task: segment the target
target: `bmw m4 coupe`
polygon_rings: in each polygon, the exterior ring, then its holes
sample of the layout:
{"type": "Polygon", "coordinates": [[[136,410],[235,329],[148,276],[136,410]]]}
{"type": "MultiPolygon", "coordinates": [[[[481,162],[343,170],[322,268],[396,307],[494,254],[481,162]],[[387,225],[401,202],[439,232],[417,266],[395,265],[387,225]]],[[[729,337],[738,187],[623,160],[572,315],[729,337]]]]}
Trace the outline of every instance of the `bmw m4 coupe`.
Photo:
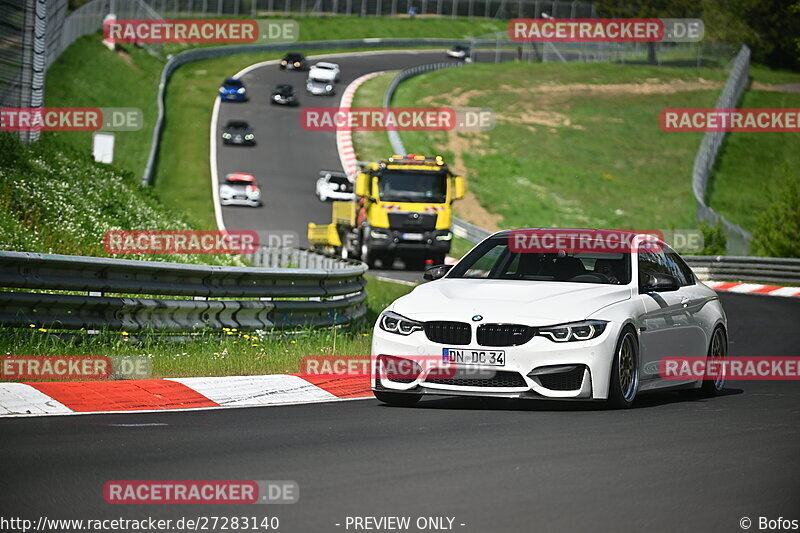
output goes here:
{"type": "Polygon", "coordinates": [[[391,304],[379,317],[374,327],[371,385],[377,398],[387,404],[412,405],[424,395],[441,395],[544,399],[604,400],[613,408],[629,408],[639,393],[666,388],[692,388],[713,396],[724,388],[725,373],[705,374],[704,379],[682,380],[663,375],[663,359],[673,357],[699,357],[704,364],[727,356],[727,317],[715,292],[698,280],[682,258],[663,241],[643,234],[621,232],[631,246],[611,249],[598,242],[615,233],[610,230],[566,230],[592,234],[575,247],[521,248],[513,243],[520,231],[540,240],[554,230],[535,229],[500,232],[486,238],[456,264],[430,267],[425,273],[426,282],[391,304]]]}

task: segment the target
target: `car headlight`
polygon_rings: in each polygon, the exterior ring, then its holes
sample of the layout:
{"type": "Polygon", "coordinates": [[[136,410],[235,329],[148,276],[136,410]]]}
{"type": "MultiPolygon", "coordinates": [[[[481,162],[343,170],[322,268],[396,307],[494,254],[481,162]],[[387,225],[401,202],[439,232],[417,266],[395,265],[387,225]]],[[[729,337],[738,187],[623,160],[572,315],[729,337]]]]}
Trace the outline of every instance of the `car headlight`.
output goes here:
{"type": "Polygon", "coordinates": [[[332,85],[326,85],[326,91],[331,91],[333,89],[332,85]]]}
{"type": "Polygon", "coordinates": [[[246,134],[244,138],[247,140],[251,140],[254,139],[254,134],[246,134]]]}
{"type": "Polygon", "coordinates": [[[224,132],[222,135],[223,138],[225,139],[229,139],[233,136],[230,133],[224,132]]]}
{"type": "Polygon", "coordinates": [[[607,321],[593,320],[588,320],[584,321],[553,326],[538,328],[537,335],[545,336],[552,341],[557,342],[584,341],[598,337],[603,333],[607,325],[607,321]]]}
{"type": "Polygon", "coordinates": [[[294,62],[294,66],[296,67],[300,67],[301,63],[299,62],[294,62]]]}
{"type": "Polygon", "coordinates": [[[423,329],[422,323],[411,320],[391,311],[386,311],[381,314],[379,321],[379,327],[383,330],[388,332],[406,336],[412,333],[423,329]]]}
{"type": "Polygon", "coordinates": [[[244,87],[240,87],[237,91],[237,93],[242,94],[244,94],[246,90],[246,88],[244,87]]]}
{"type": "Polygon", "coordinates": [[[220,92],[218,93],[225,93],[226,89],[224,87],[220,87],[218,91],[220,92]]]}
{"type": "Polygon", "coordinates": [[[287,65],[287,61],[286,60],[282,60],[281,63],[281,65],[285,65],[283,66],[287,65]]]}

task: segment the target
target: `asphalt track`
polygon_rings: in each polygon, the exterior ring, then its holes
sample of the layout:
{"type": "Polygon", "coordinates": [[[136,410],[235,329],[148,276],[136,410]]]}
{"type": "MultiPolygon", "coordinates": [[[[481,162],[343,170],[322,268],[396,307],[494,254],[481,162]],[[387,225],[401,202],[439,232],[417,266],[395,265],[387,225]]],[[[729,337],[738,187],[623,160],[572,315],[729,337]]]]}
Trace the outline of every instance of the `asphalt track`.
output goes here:
{"type": "MultiPolygon", "coordinates": [[[[336,95],[332,97],[311,96],[305,90],[306,72],[281,70],[276,64],[253,69],[242,76],[248,88],[249,101],[242,103],[225,102],[220,105],[217,128],[217,172],[220,180],[228,173],[237,171],[253,173],[261,185],[264,206],[257,208],[233,206],[222,207],[222,215],[226,229],[260,231],[262,242],[268,234],[279,235],[284,233],[295,236],[298,240],[294,245],[307,246],[307,223],[330,223],[332,204],[320,202],[314,192],[320,169],[341,170],[334,132],[306,131],[301,126],[301,110],[310,107],[338,107],[342,93],[349,83],[365,74],[378,71],[400,70],[417,65],[449,61],[443,50],[433,51],[384,51],[361,54],[341,54],[324,60],[339,63],[342,72],[336,95]],[[225,146],[220,137],[227,120],[246,119],[254,129],[257,143],[255,147],[225,146]],[[292,84],[298,92],[300,105],[293,107],[271,105],[269,99],[274,86],[284,83],[292,84]]],[[[421,279],[421,272],[395,270],[377,273],[409,281],[421,279]]],[[[504,53],[502,59],[511,59],[511,53],[504,53]]]]}
{"type": "MultiPolygon", "coordinates": [[[[416,408],[391,408],[370,400],[296,406],[169,413],[0,419],[1,480],[0,517],[125,518],[278,515],[282,532],[343,532],[346,516],[455,516],[455,532],[625,531],[740,531],[739,520],[747,515],[756,525],[759,517],[800,519],[800,396],[796,382],[761,382],[732,382],[724,396],[705,400],[678,391],[640,397],[631,411],[604,411],[594,404],[437,399],[425,399],[416,408]],[[295,505],[253,506],[129,506],[104,504],[102,493],[104,482],[117,479],[220,479],[297,480],[301,499],[295,505]]],[[[731,355],[797,356],[800,343],[800,299],[721,294],[730,321],[731,355]]]]}

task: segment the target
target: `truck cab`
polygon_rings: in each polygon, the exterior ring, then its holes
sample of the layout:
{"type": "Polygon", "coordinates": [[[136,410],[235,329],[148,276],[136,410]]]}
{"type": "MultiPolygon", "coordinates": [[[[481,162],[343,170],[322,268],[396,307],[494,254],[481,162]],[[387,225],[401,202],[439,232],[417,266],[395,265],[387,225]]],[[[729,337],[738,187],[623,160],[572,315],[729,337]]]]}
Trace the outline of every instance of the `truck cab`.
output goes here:
{"type": "Polygon", "coordinates": [[[334,202],[332,226],[309,226],[309,239],[313,245],[326,245],[337,249],[342,256],[359,258],[371,267],[378,261],[387,269],[399,256],[408,269],[420,269],[428,259],[435,264],[442,264],[451,247],[452,202],[463,197],[465,190],[464,178],[452,174],[441,156],[430,158],[415,154],[404,156],[396,155],[376,163],[371,163],[356,177],[354,202],[334,202]]]}

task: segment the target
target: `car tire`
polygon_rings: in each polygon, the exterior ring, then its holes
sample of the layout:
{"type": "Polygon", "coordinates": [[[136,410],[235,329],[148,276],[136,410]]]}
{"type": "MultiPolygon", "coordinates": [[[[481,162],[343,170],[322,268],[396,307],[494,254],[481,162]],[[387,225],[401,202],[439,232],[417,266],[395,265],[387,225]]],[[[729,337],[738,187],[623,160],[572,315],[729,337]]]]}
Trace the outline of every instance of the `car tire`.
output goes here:
{"type": "Polygon", "coordinates": [[[434,265],[440,265],[445,264],[446,254],[437,254],[432,257],[434,265]]]}
{"type": "Polygon", "coordinates": [[[414,405],[420,400],[422,396],[421,394],[399,393],[380,391],[373,391],[373,393],[377,399],[381,402],[389,405],[406,407],[414,405]]]}
{"type": "Polygon", "coordinates": [[[639,344],[634,329],[626,326],[622,331],[615,347],[612,365],[607,406],[612,409],[623,409],[631,407],[638,391],[639,377],[639,344]]]}
{"type": "MultiPolygon", "coordinates": [[[[724,329],[719,325],[713,332],[707,355],[707,362],[715,359],[720,360],[724,359],[727,355],[727,336],[724,329]]],[[[702,397],[711,397],[719,395],[724,389],[726,381],[724,371],[721,377],[713,378],[708,379],[708,375],[704,376],[699,392],[702,397]]]]}

